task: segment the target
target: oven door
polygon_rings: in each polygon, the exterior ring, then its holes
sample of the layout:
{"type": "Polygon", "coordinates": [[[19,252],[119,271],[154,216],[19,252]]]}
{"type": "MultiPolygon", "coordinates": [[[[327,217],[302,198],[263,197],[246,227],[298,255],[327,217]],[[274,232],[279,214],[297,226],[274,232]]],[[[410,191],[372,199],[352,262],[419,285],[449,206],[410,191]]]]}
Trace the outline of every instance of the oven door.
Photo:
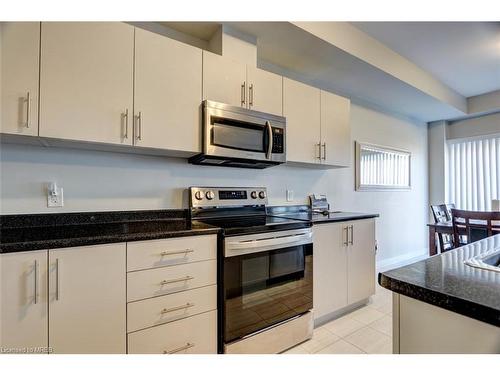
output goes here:
{"type": "Polygon", "coordinates": [[[242,108],[206,101],[204,105],[204,152],[206,156],[238,159],[242,160],[246,159],[258,161],[281,163],[286,161],[285,144],[285,118],[262,113],[242,108]]]}
{"type": "Polygon", "coordinates": [[[313,305],[313,286],[312,237],[311,228],[305,229],[226,238],[223,271],[224,314],[224,340],[225,344],[238,340],[302,314],[312,309],[313,305]]]}

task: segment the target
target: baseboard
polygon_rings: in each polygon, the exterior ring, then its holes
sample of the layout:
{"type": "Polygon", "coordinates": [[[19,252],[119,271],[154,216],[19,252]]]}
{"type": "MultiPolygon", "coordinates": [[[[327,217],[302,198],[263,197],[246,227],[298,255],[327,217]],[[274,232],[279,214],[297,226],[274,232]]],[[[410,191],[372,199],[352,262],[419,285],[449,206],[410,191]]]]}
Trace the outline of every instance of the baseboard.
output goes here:
{"type": "Polygon", "coordinates": [[[336,319],[353,311],[363,306],[368,304],[371,298],[367,298],[347,306],[335,311],[314,319],[314,327],[316,328],[332,320],[336,319]]]}
{"type": "Polygon", "coordinates": [[[428,254],[427,250],[423,250],[421,251],[404,254],[399,256],[381,260],[382,261],[377,261],[376,266],[377,273],[386,271],[406,265],[427,258],[428,254]]]}

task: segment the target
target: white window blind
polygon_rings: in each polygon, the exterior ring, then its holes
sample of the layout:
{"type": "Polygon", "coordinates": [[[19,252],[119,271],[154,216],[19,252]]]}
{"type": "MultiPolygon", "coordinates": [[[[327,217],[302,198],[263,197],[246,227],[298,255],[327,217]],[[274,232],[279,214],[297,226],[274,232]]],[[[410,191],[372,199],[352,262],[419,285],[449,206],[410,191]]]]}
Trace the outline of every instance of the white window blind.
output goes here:
{"type": "Polygon", "coordinates": [[[486,138],[461,140],[459,141],[448,141],[446,145],[446,202],[455,204],[460,209],[486,211],[491,209],[491,203],[492,199],[500,199],[500,134],[486,138]]]}
{"type": "Polygon", "coordinates": [[[389,147],[377,146],[357,142],[356,171],[356,184],[358,190],[383,189],[410,189],[410,162],[411,156],[410,152],[388,148],[389,147]]]}

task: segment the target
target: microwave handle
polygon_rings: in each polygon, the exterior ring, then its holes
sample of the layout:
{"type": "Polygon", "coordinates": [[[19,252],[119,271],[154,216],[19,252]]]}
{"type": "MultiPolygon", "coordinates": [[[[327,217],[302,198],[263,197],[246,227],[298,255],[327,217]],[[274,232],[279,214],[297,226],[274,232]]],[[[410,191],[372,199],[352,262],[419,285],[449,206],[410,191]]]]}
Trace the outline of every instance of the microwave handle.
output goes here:
{"type": "Polygon", "coordinates": [[[271,159],[272,152],[273,146],[273,138],[272,127],[270,121],[266,121],[266,127],[269,141],[268,144],[268,148],[266,154],[266,159],[271,159]]]}

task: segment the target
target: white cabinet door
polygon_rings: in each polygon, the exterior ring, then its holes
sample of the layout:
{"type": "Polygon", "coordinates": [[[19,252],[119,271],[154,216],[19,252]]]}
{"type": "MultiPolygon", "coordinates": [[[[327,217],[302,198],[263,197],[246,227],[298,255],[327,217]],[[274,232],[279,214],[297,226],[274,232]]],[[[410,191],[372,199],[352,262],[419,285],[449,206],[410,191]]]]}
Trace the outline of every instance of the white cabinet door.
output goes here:
{"type": "Polygon", "coordinates": [[[132,144],[132,134],[131,130],[133,97],[133,74],[134,28],[127,24],[115,22],[56,22],[41,24],[40,117],[40,136],[115,144],[132,144]]]}
{"type": "Polygon", "coordinates": [[[0,128],[2,133],[30,135],[38,135],[38,93],[39,71],[39,56],[40,22],[5,22],[0,24],[0,83],[1,87],[0,104],[0,128]]]}
{"type": "Polygon", "coordinates": [[[203,51],[203,99],[229,104],[229,105],[247,107],[246,81],[246,66],[232,60],[210,52],[203,51]]]}
{"type": "Polygon", "coordinates": [[[0,325],[0,347],[7,349],[12,348],[47,348],[48,342],[47,281],[47,250],[35,251],[0,255],[0,325]]]}
{"type": "Polygon", "coordinates": [[[351,304],[367,298],[375,293],[375,223],[374,219],[369,219],[350,222],[345,224],[352,226],[349,235],[348,262],[348,303],[351,304]]]}
{"type": "Polygon", "coordinates": [[[347,258],[346,233],[344,223],[330,223],[313,226],[314,249],[313,266],[313,270],[314,280],[313,284],[314,290],[314,318],[318,319],[347,305],[347,258]]]}
{"type": "Polygon", "coordinates": [[[319,145],[320,139],[320,90],[318,89],[284,77],[283,80],[283,114],[286,118],[287,122],[287,136],[286,140],[287,156],[287,161],[306,163],[320,163],[319,145]]]}
{"type": "Polygon", "coordinates": [[[126,353],[126,247],[125,243],[115,244],[90,246],[75,248],[49,250],[49,344],[56,353],[126,353]]]}
{"type": "Polygon", "coordinates": [[[259,111],[282,116],[282,103],[283,81],[283,77],[263,70],[248,66],[247,71],[248,99],[248,108],[259,111]]]}
{"type": "Polygon", "coordinates": [[[351,140],[350,117],[350,100],[346,98],[325,91],[321,91],[321,131],[322,153],[322,164],[344,167],[349,167],[351,164],[351,140]]]}
{"type": "Polygon", "coordinates": [[[134,110],[135,122],[134,143],[140,146],[192,152],[197,153],[201,151],[201,137],[200,132],[201,122],[202,80],[202,51],[197,48],[190,46],[160,35],[136,28],[135,35],[135,94],[134,110]]]}

